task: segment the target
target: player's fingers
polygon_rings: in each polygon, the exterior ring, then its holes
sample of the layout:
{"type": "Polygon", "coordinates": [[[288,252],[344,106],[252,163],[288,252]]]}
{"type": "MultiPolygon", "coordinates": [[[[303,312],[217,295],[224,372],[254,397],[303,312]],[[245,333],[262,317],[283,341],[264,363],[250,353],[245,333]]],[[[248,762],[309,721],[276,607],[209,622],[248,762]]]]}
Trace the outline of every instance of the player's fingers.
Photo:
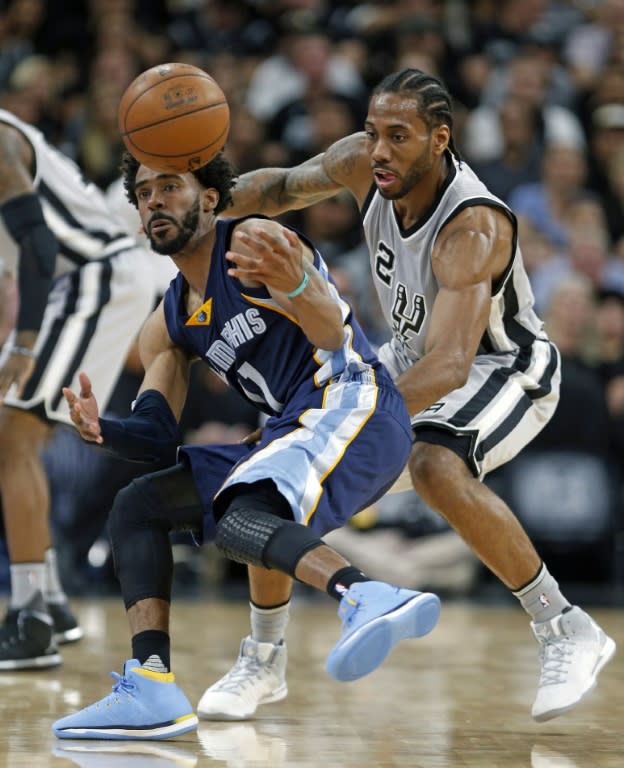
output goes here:
{"type": "Polygon", "coordinates": [[[283,227],[282,230],[282,234],[288,242],[291,247],[296,247],[300,245],[300,240],[296,233],[291,230],[287,228],[283,227]]]}
{"type": "Polygon", "coordinates": [[[82,372],[79,375],[79,381],[81,386],[80,397],[87,399],[92,396],[91,382],[89,378],[86,373],[82,372]]]}
{"type": "Polygon", "coordinates": [[[254,234],[271,251],[281,253],[289,247],[290,243],[282,234],[276,234],[270,233],[263,229],[254,230],[254,234]]]}
{"type": "Polygon", "coordinates": [[[248,271],[252,271],[258,269],[262,263],[262,259],[244,254],[234,251],[229,251],[225,253],[227,259],[238,268],[248,271]]]}

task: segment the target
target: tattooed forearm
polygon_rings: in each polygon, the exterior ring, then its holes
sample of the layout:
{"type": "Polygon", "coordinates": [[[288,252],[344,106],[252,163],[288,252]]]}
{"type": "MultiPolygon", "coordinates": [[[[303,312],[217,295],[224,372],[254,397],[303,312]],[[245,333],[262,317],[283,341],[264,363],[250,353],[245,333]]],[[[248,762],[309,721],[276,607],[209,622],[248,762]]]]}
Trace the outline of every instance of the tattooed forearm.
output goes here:
{"type": "Polygon", "coordinates": [[[239,177],[232,192],[232,206],[227,210],[228,215],[235,215],[240,216],[255,213],[262,213],[266,215],[275,215],[283,210],[288,209],[281,206],[286,169],[264,169],[244,174],[239,177]]]}
{"type": "Polygon", "coordinates": [[[243,174],[238,180],[232,193],[233,203],[227,214],[238,216],[259,213],[271,216],[290,210],[303,208],[335,195],[345,188],[350,189],[357,196],[361,190],[367,191],[370,185],[370,167],[364,144],[364,134],[356,134],[335,142],[328,150],[293,168],[269,168],[243,174]]]}

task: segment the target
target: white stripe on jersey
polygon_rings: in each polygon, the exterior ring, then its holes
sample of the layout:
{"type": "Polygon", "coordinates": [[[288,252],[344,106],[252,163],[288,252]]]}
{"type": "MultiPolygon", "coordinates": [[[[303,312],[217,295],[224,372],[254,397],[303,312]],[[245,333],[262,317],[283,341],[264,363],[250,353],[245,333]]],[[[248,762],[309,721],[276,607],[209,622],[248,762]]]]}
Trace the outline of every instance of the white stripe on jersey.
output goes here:
{"type": "Polygon", "coordinates": [[[42,199],[42,206],[47,224],[55,234],[58,241],[63,243],[70,249],[78,253],[86,259],[90,260],[102,257],[103,246],[102,240],[94,237],[88,232],[82,228],[73,226],[61,216],[56,211],[45,199],[42,199]]]}
{"type": "Polygon", "coordinates": [[[44,396],[46,401],[53,400],[59,393],[65,374],[75,352],[85,336],[87,324],[93,314],[98,308],[98,300],[103,268],[101,262],[91,262],[82,269],[80,275],[80,296],[75,311],[67,321],[60,335],[53,354],[46,369],[45,381],[39,393],[44,396]]]}
{"type": "MultiPolygon", "coordinates": [[[[10,112],[0,109],[0,121],[16,128],[30,144],[33,150],[36,172],[33,185],[41,200],[46,222],[55,236],[61,251],[66,247],[65,259],[57,259],[55,276],[59,276],[76,268],[82,262],[107,256],[107,247],[122,236],[130,236],[124,220],[111,209],[102,190],[84,177],[76,163],[48,142],[38,129],[22,121],[10,112]],[[76,264],[72,253],[77,253],[76,264]]],[[[16,274],[19,251],[0,216],[0,252],[10,272],[16,274]]]]}
{"type": "Polygon", "coordinates": [[[349,446],[373,414],[376,406],[378,390],[376,384],[366,384],[341,381],[328,385],[325,391],[325,408],[306,411],[298,418],[302,426],[275,440],[267,446],[239,464],[232,472],[220,490],[240,482],[248,483],[267,477],[278,477],[284,474],[277,471],[277,467],[286,468],[290,484],[289,488],[279,483],[279,490],[287,499],[295,511],[297,522],[306,523],[314,513],[323,490],[322,484],[327,475],[335,468],[349,446]]]}
{"type": "Polygon", "coordinates": [[[478,423],[481,440],[486,439],[489,434],[496,429],[514,409],[523,395],[518,386],[523,390],[538,389],[540,380],[546,371],[551,359],[551,346],[546,343],[535,343],[532,348],[531,361],[528,368],[525,372],[513,372],[499,392],[482,411],[476,414],[474,419],[465,426],[469,430],[473,421],[478,423]]]}

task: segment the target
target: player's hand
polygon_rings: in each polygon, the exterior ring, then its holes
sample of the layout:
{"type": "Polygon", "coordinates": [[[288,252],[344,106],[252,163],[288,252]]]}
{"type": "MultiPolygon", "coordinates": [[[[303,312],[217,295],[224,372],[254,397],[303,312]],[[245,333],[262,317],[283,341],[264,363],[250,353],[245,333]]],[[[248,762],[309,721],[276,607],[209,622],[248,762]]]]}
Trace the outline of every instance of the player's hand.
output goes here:
{"type": "Polygon", "coordinates": [[[21,398],[26,385],[32,374],[36,365],[36,359],[16,352],[10,352],[4,364],[0,368],[0,405],[11,388],[14,387],[12,394],[17,398],[21,398]]]}
{"type": "Polygon", "coordinates": [[[99,421],[99,411],[97,402],[92,392],[90,378],[84,373],[79,373],[79,379],[81,387],[80,393],[77,397],[68,387],[61,390],[69,406],[71,419],[77,428],[82,438],[90,442],[103,443],[99,421]]]}
{"type": "Polygon", "coordinates": [[[261,227],[254,227],[250,233],[240,230],[236,231],[232,240],[231,249],[226,254],[226,258],[233,264],[228,270],[228,274],[242,280],[256,280],[275,290],[287,293],[292,291],[300,285],[304,276],[303,245],[295,233],[284,227],[270,231],[261,227]]]}

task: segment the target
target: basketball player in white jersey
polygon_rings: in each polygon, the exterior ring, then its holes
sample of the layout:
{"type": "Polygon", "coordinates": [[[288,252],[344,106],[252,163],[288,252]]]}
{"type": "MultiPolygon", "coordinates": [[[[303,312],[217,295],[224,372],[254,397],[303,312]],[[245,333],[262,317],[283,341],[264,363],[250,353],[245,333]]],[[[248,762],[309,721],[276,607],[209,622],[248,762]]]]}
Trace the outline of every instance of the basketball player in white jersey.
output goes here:
{"type": "Polygon", "coordinates": [[[69,608],[59,579],[49,527],[49,487],[39,453],[53,423],[71,423],[61,389],[78,385],[78,372],[86,367],[97,381],[104,408],[120,373],[127,351],[154,305],[156,294],[152,280],[149,251],[137,247],[125,226],[107,204],[103,193],[85,179],[73,162],[47,143],[41,133],[8,112],[0,109],[0,252],[19,283],[19,309],[15,330],[0,353],[0,495],[11,570],[11,598],[6,617],[0,627],[0,670],[55,666],[62,661],[56,643],[78,640],[83,632],[69,608]]]}
{"type": "MultiPolygon", "coordinates": [[[[415,439],[408,466],[412,484],[423,500],[447,520],[491,571],[512,591],[528,614],[540,648],[541,674],[532,713],[536,721],[548,720],[572,708],[594,687],[598,673],[615,652],[615,644],[581,608],[569,604],[510,508],[481,481],[487,473],[513,458],[547,423],[557,406],[560,378],[559,356],[533,309],[533,297],[518,244],[516,218],[509,208],[492,194],[461,159],[453,141],[451,97],[440,81],[419,70],[407,69],[386,77],[372,92],[364,131],[335,142],[327,151],[292,169],[262,169],[241,176],[233,192],[235,216],[255,211],[270,215],[305,207],[347,188],[359,203],[378,298],[394,337],[379,353],[395,379],[411,413],[415,439]]],[[[288,615],[289,585],[275,574],[255,569],[250,571],[252,636],[243,641],[239,660],[225,677],[205,692],[197,711],[207,719],[246,719],[260,704],[286,696],[284,632],[288,615]]]]}

